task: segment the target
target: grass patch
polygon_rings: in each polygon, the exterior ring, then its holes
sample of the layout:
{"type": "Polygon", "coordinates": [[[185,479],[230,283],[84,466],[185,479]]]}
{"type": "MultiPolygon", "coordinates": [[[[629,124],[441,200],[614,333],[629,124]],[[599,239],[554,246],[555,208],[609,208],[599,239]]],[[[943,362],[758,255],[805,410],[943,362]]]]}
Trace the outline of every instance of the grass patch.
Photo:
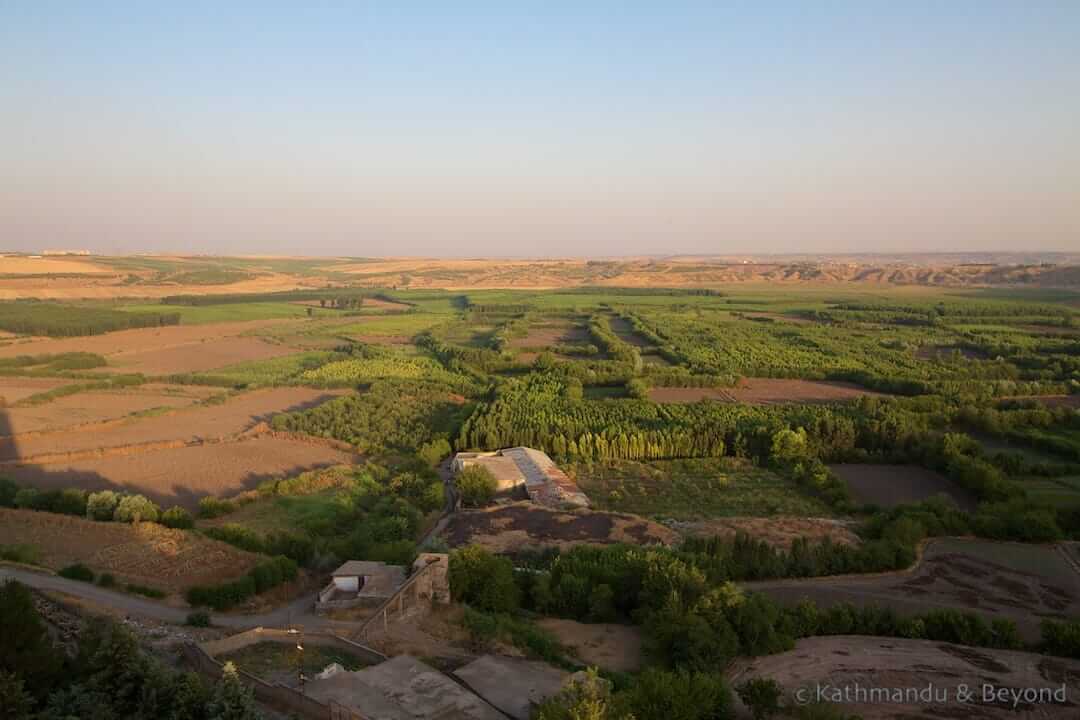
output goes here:
{"type": "Polygon", "coordinates": [[[280,674],[289,672],[295,682],[298,665],[309,679],[333,663],[338,663],[351,672],[371,665],[358,656],[341,649],[316,645],[311,642],[305,642],[303,653],[299,652],[293,643],[261,642],[217,657],[220,662],[232,661],[239,668],[256,676],[266,679],[272,678],[283,679],[280,674]]]}
{"type": "Polygon", "coordinates": [[[733,458],[689,459],[643,462],[631,461],[613,461],[601,463],[575,463],[566,468],[590,498],[597,509],[631,513],[646,516],[689,520],[731,516],[764,516],[779,515],[832,516],[832,511],[819,499],[806,495],[792,482],[774,473],[733,458]]]}
{"type": "MultiPolygon", "coordinates": [[[[132,313],[160,313],[177,314],[183,324],[203,324],[207,323],[275,319],[301,318],[309,315],[307,307],[287,302],[251,302],[249,303],[229,303],[214,305],[178,305],[156,304],[136,304],[119,306],[120,310],[132,313]]],[[[314,317],[334,317],[338,314],[332,310],[315,307],[310,314],[314,317]]]]}

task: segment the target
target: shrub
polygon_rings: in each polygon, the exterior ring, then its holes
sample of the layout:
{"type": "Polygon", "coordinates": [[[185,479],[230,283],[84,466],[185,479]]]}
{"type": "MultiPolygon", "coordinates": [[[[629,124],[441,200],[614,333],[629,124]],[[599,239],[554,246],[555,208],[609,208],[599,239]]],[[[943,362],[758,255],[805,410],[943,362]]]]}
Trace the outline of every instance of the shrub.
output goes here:
{"type": "Polygon", "coordinates": [[[58,573],[61,577],[90,583],[94,582],[95,576],[92,570],[80,563],[75,563],[60,570],[58,573]]]}
{"type": "Polygon", "coordinates": [[[138,584],[127,584],[123,587],[127,592],[152,598],[162,598],[166,596],[166,593],[158,589],[138,584]]]}
{"type": "Polygon", "coordinates": [[[233,502],[210,496],[202,498],[199,502],[199,516],[203,518],[210,519],[234,512],[236,510],[236,506],[233,502]]]}
{"type": "Polygon", "coordinates": [[[190,513],[185,509],[179,506],[175,506],[162,513],[161,518],[161,523],[167,527],[178,529],[191,529],[194,525],[194,520],[190,513]]]}
{"type": "Polygon", "coordinates": [[[189,613],[185,621],[185,624],[192,627],[211,627],[211,619],[209,614],[203,611],[196,611],[198,612],[189,613]]]}
{"type": "Polygon", "coordinates": [[[26,544],[17,544],[19,545],[0,546],[0,560],[32,565],[37,564],[40,554],[38,548],[32,545],[26,544]]]}
{"type": "Polygon", "coordinates": [[[517,608],[519,600],[519,592],[514,578],[513,565],[509,559],[497,557],[488,551],[478,546],[469,546],[451,553],[449,568],[449,579],[452,595],[457,601],[471,605],[479,609],[494,612],[507,612],[517,608]]]}
{"type": "Polygon", "coordinates": [[[109,573],[103,573],[98,577],[97,584],[102,587],[110,588],[116,585],[116,581],[115,577],[109,573]]]}
{"type": "Polygon", "coordinates": [[[238,580],[214,586],[196,586],[189,589],[186,595],[188,602],[194,606],[207,606],[216,610],[226,610],[242,602],[255,594],[255,579],[250,575],[246,575],[238,580]]]}
{"type": "Polygon", "coordinates": [[[16,507],[15,498],[20,488],[16,483],[9,478],[5,477],[0,477],[0,507],[16,507]]]}
{"type": "Polygon", "coordinates": [[[496,494],[498,487],[497,481],[493,474],[487,468],[480,466],[471,466],[465,468],[455,476],[455,485],[460,495],[463,504],[473,507],[479,507],[490,503],[496,494]]]}
{"type": "Polygon", "coordinates": [[[54,498],[49,509],[49,511],[76,516],[86,516],[87,508],[88,499],[86,491],[76,488],[68,488],[63,490],[54,498]]]}
{"type": "Polygon", "coordinates": [[[141,521],[154,522],[159,518],[160,510],[157,505],[142,495],[130,495],[122,498],[116,508],[114,515],[114,519],[119,522],[134,522],[141,521]]]}
{"type": "Polygon", "coordinates": [[[1050,654],[1073,658],[1080,658],[1080,620],[1057,621],[1049,619],[1044,619],[1041,624],[1042,651],[1050,654]]]}
{"type": "Polygon", "coordinates": [[[109,521],[113,519],[118,504],[119,504],[121,497],[118,493],[110,490],[106,490],[90,494],[87,500],[87,509],[86,513],[88,518],[99,521],[109,521]]]}
{"type": "Polygon", "coordinates": [[[226,610],[239,604],[258,592],[262,592],[280,583],[293,580],[297,576],[298,570],[296,563],[289,558],[278,556],[257,566],[247,575],[235,581],[213,586],[198,586],[190,588],[186,594],[187,601],[194,606],[207,606],[216,610],[226,610]]]}
{"type": "Polygon", "coordinates": [[[777,714],[780,710],[780,701],[783,693],[783,689],[776,680],[763,678],[753,678],[736,687],[736,692],[741,700],[751,712],[754,720],[764,720],[777,714]]]}
{"type": "Polygon", "coordinates": [[[40,491],[34,488],[22,488],[17,491],[13,499],[15,507],[22,509],[33,509],[40,491]]]}
{"type": "Polygon", "coordinates": [[[650,669],[643,672],[634,684],[618,699],[635,718],[676,718],[688,720],[707,720],[732,717],[731,696],[721,674],[715,673],[668,672],[655,669],[650,669]]]}
{"type": "Polygon", "coordinates": [[[417,456],[425,462],[432,466],[438,465],[441,460],[451,454],[452,449],[448,441],[444,438],[437,438],[429,442],[422,444],[417,450],[417,456]]]}

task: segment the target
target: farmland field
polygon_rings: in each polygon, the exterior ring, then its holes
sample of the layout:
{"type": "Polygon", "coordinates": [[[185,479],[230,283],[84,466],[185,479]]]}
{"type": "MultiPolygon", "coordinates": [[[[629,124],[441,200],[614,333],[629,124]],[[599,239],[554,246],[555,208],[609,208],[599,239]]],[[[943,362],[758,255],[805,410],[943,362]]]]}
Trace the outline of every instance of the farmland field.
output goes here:
{"type": "Polygon", "coordinates": [[[459,512],[452,518],[443,535],[449,546],[454,547],[470,544],[477,544],[497,552],[515,553],[523,550],[544,547],[569,547],[576,544],[634,543],[639,544],[670,543],[677,539],[677,535],[665,527],[631,515],[615,513],[580,511],[573,513],[556,511],[536,506],[526,501],[489,509],[459,512]]]}
{"type": "Polygon", "coordinates": [[[738,386],[726,388],[663,387],[651,389],[649,398],[658,403],[683,403],[696,402],[704,399],[724,402],[758,404],[809,403],[825,403],[850,400],[880,394],[849,383],[768,378],[746,378],[738,386]]]}
{"type": "Polygon", "coordinates": [[[81,518],[48,513],[0,508],[0,544],[30,544],[40,553],[39,563],[56,570],[80,561],[97,573],[111,573],[121,582],[134,583],[169,592],[178,592],[192,585],[230,580],[244,574],[258,562],[260,557],[193,533],[170,529],[151,523],[132,524],[113,522],[97,522],[81,518]]]}
{"type": "MultiPolygon", "coordinates": [[[[75,395],[54,402],[62,403],[58,412],[50,412],[51,403],[35,408],[18,408],[8,411],[15,432],[20,432],[18,420],[32,410],[40,411],[37,417],[43,422],[50,420],[57,424],[34,428],[39,432],[29,437],[16,437],[0,450],[0,459],[7,461],[101,451],[111,448],[121,449],[158,443],[187,443],[213,441],[232,437],[270,418],[277,413],[314,407],[339,395],[344,391],[320,390],[298,387],[284,387],[251,391],[230,397],[221,402],[185,408],[181,407],[169,412],[145,417],[133,417],[121,422],[89,427],[75,432],[43,432],[63,428],[63,418],[68,417],[79,404],[93,408],[93,412],[104,413],[109,411],[102,401],[113,401],[115,396],[90,393],[88,399],[75,395]]],[[[161,406],[163,402],[150,395],[150,406],[161,406]]],[[[142,397],[133,393],[130,397],[142,397]]]]}
{"type": "Polygon", "coordinates": [[[761,591],[785,603],[795,603],[807,597],[822,605],[841,603],[874,604],[890,607],[901,613],[918,613],[937,608],[950,608],[978,611],[990,617],[1004,617],[1014,620],[1023,634],[1029,639],[1037,637],[1040,619],[1073,617],[1080,613],[1080,572],[1065,558],[1065,549],[1054,546],[1038,546],[977,540],[943,539],[929,544],[919,565],[912,572],[861,578],[856,576],[748,583],[747,587],[761,591]]]}
{"type": "Polygon", "coordinates": [[[715,517],[758,515],[764,516],[783,515],[827,516],[831,514],[829,508],[817,499],[803,493],[791,482],[766,470],[725,458],[718,460],[677,460],[645,462],[623,461],[567,465],[566,470],[593,501],[595,507],[605,510],[637,514],[649,517],[685,520],[715,517]]]}
{"type": "Polygon", "coordinates": [[[354,463],[355,454],[310,442],[261,436],[250,439],[186,446],[182,445],[95,458],[43,463],[7,465],[2,472],[22,484],[46,489],[76,487],[90,490],[119,489],[143,494],[162,505],[179,505],[195,510],[200,498],[207,495],[229,495],[253,488],[265,480],[294,475],[315,468],[354,463]]]}
{"type": "Polygon", "coordinates": [[[945,494],[961,507],[969,510],[975,507],[976,501],[971,494],[937,472],[923,468],[899,465],[885,465],[835,464],[830,469],[845,481],[858,501],[889,508],[903,504],[919,502],[936,494],[945,494]]]}
{"type": "MultiPolygon", "coordinates": [[[[1008,703],[981,703],[981,688],[984,683],[1011,688],[1057,688],[1064,684],[1069,698],[1080,692],[1080,662],[1015,651],[978,648],[919,640],[842,635],[799,640],[794,649],[774,655],[737,661],[725,674],[734,685],[755,677],[775,679],[789,696],[801,688],[906,688],[921,689],[932,687],[954,699],[958,688],[975,689],[972,703],[941,703],[931,698],[906,698],[901,702],[863,702],[840,704],[844,710],[867,720],[894,720],[898,718],[958,717],[985,720],[1007,720],[1028,712],[1009,707],[1008,703]],[[959,712],[943,711],[945,707],[956,708],[959,712]]],[[[1037,717],[1065,720],[1075,717],[1075,708],[1070,701],[1065,704],[1043,704],[1037,717]]]]}
{"type": "Polygon", "coordinates": [[[154,385],[111,391],[87,391],[54,399],[48,402],[20,407],[10,407],[5,410],[9,435],[20,435],[28,433],[52,431],[87,424],[119,419],[135,414],[179,409],[200,401],[204,396],[190,392],[183,386],[154,385]]]}

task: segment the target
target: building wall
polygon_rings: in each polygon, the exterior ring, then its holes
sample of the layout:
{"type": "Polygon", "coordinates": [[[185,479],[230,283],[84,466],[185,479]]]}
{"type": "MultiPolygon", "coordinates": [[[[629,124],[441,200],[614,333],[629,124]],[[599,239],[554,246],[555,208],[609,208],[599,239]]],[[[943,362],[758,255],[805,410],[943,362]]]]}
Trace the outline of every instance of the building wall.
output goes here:
{"type": "Polygon", "coordinates": [[[358,592],[360,586],[358,577],[355,576],[347,577],[335,577],[333,580],[337,589],[343,592],[358,592]]]}

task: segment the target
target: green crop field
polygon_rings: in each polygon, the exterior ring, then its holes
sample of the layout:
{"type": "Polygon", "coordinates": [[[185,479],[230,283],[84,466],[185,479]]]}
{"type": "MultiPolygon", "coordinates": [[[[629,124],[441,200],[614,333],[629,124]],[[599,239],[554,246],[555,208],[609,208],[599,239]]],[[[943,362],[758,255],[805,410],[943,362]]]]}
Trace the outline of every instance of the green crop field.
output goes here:
{"type": "Polygon", "coordinates": [[[792,482],[772,472],[729,458],[717,459],[692,459],[644,462],[624,461],[572,464],[567,469],[598,508],[640,514],[648,517],[693,520],[715,517],[792,515],[814,517],[829,516],[833,513],[824,503],[804,492],[792,482]]]}

